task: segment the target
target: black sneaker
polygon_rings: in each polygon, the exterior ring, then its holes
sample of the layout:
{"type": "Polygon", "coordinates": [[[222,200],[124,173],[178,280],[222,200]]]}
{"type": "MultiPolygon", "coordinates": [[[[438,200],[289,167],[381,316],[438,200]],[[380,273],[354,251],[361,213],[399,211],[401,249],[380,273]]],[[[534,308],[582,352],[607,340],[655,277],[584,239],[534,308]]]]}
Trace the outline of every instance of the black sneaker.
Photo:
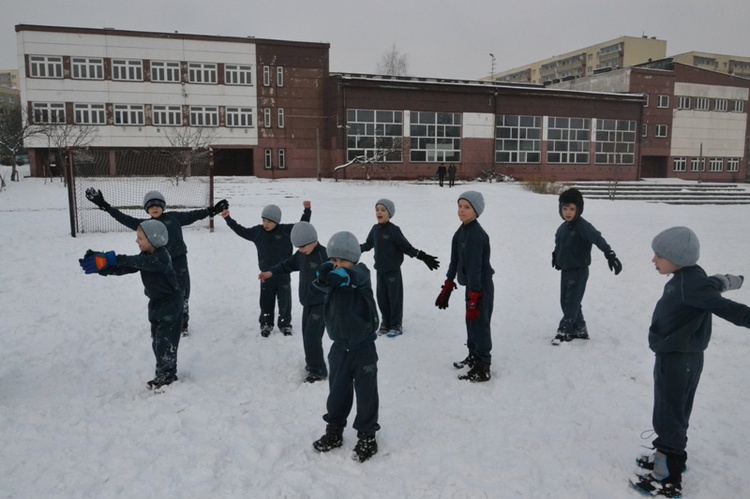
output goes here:
{"type": "Polygon", "coordinates": [[[269,336],[273,329],[273,326],[269,325],[263,325],[262,324],[260,333],[262,337],[269,337],[269,336]]]}
{"type": "Polygon", "coordinates": [[[178,381],[178,376],[174,375],[166,378],[156,378],[147,382],[147,387],[151,390],[155,390],[168,385],[175,381],[178,381]]]}
{"type": "Polygon", "coordinates": [[[293,330],[292,326],[284,326],[280,328],[281,331],[284,336],[291,336],[293,331],[293,330]]]}
{"type": "Polygon", "coordinates": [[[461,369],[465,367],[473,368],[475,360],[476,359],[473,354],[469,354],[464,360],[458,361],[453,363],[453,366],[457,369],[461,369]]]}
{"type": "MultiPolygon", "coordinates": [[[[655,462],[655,453],[650,453],[648,454],[643,454],[637,458],[636,458],[635,462],[638,467],[645,470],[652,471],[654,470],[655,462]]],[[[686,463],[682,468],[682,472],[686,472],[687,468],[686,463]]]]}
{"type": "Polygon", "coordinates": [[[581,328],[576,330],[570,335],[572,340],[573,339],[578,339],[587,340],[589,339],[589,335],[587,329],[585,325],[581,328]]]}
{"type": "Polygon", "coordinates": [[[378,446],[374,435],[364,435],[360,433],[358,436],[359,440],[353,450],[352,458],[360,462],[365,462],[378,452],[378,446]]]}
{"type": "Polygon", "coordinates": [[[489,368],[489,365],[482,363],[481,366],[478,362],[465,374],[457,376],[459,380],[468,380],[472,382],[485,382],[490,380],[491,376],[489,368]]]}
{"type": "Polygon", "coordinates": [[[314,383],[320,381],[326,380],[328,376],[316,373],[309,373],[304,380],[305,383],[314,383]]]}
{"type": "Polygon", "coordinates": [[[322,437],[313,443],[314,449],[319,452],[327,452],[333,449],[341,447],[343,444],[343,437],[341,433],[329,432],[328,430],[322,437]]]}
{"type": "Polygon", "coordinates": [[[646,475],[639,475],[637,474],[630,478],[630,482],[633,487],[641,493],[648,494],[655,496],[659,495],[670,498],[677,498],[681,497],[681,482],[671,482],[666,479],[661,481],[652,474],[650,473],[646,475]]]}
{"type": "Polygon", "coordinates": [[[555,337],[551,340],[551,344],[554,345],[559,345],[564,342],[568,342],[573,340],[573,335],[568,333],[564,333],[564,332],[558,330],[558,331],[555,337]]]}

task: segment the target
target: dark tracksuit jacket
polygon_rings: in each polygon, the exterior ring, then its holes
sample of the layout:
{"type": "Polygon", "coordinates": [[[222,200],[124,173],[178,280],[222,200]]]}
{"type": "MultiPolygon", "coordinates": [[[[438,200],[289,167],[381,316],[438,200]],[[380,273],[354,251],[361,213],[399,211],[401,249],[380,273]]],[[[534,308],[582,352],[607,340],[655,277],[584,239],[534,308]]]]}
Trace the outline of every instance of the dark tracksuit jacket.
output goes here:
{"type": "Polygon", "coordinates": [[[145,294],[149,298],[148,309],[148,318],[151,325],[152,348],[156,359],[155,380],[170,380],[176,375],[177,353],[181,332],[182,314],[184,301],[177,277],[171,263],[171,257],[165,246],[150,254],[143,252],[137,255],[117,255],[117,266],[106,268],[99,274],[108,275],[123,275],[140,272],[145,294]]]}
{"type": "Polygon", "coordinates": [[[591,263],[591,251],[592,245],[596,245],[604,254],[612,249],[598,230],[581,216],[570,222],[563,222],[556,231],[554,252],[557,265],[561,270],[560,302],[563,315],[559,325],[559,330],[565,333],[572,333],[583,329],[586,325],[581,305],[589,275],[589,267],[591,263]]]}
{"type": "MultiPolygon", "coordinates": [[[[184,212],[165,212],[157,219],[166,226],[168,233],[168,242],[166,247],[171,257],[174,270],[184,297],[183,323],[187,324],[189,320],[189,300],[191,288],[187,256],[188,251],[183,236],[182,227],[203,219],[209,216],[208,209],[200,209],[184,212]]],[[[136,218],[125,214],[115,208],[110,208],[106,210],[115,220],[135,231],[140,223],[151,218],[136,218]]]]}
{"type": "Polygon", "coordinates": [[[319,242],[308,256],[297,250],[290,258],[271,267],[270,271],[274,275],[288,275],[292,272],[299,271],[299,284],[298,288],[299,300],[303,306],[302,327],[302,333],[307,371],[311,374],[327,376],[327,372],[322,343],[322,337],[325,331],[324,310],[324,293],[318,288],[311,285],[315,281],[318,266],[328,260],[326,249],[319,242]]]}
{"type": "MultiPolygon", "coordinates": [[[[228,226],[239,236],[254,243],[257,251],[259,268],[261,272],[270,271],[272,266],[291,257],[293,248],[290,237],[294,224],[279,224],[271,231],[266,231],[261,224],[249,228],[243,227],[228,215],[225,219],[228,226]]],[[[290,275],[280,273],[261,283],[259,303],[260,309],[259,321],[262,326],[267,325],[274,326],[274,310],[276,301],[279,307],[278,324],[279,328],[291,326],[291,296],[290,275]]],[[[306,207],[300,220],[309,222],[311,217],[311,210],[306,207]]]]}
{"type": "Polygon", "coordinates": [[[652,442],[655,448],[666,454],[684,455],[687,441],[687,429],[695,395],[703,367],[704,352],[710,341],[712,329],[712,314],[716,315],[736,325],[750,328],[750,307],[725,298],[721,294],[721,285],[717,278],[707,276],[701,266],[695,265],[678,269],[664,287],[664,291],[654,310],[648,336],[650,349],[655,352],[653,428],[658,437],[652,442]]]}
{"type": "Polygon", "coordinates": [[[494,271],[490,263],[490,242],[489,237],[476,219],[469,224],[461,225],[452,238],[451,249],[451,258],[446,275],[447,279],[452,281],[457,277],[458,283],[466,287],[465,294],[466,306],[468,310],[469,291],[483,293],[479,303],[480,317],[473,321],[466,321],[467,333],[467,345],[469,353],[489,364],[491,360],[491,354],[492,344],[490,323],[494,304],[494,285],[492,279],[494,271]]]}
{"type": "Polygon", "coordinates": [[[384,224],[375,224],[369,233],[365,242],[360,245],[361,252],[365,252],[374,248],[374,267],[376,271],[377,283],[376,287],[377,301],[382,317],[381,328],[386,329],[402,326],[403,312],[403,299],[404,295],[401,268],[405,254],[411,257],[416,257],[419,252],[405,237],[399,227],[389,221],[384,224]]]}
{"type": "Polygon", "coordinates": [[[362,263],[358,263],[354,269],[346,271],[350,277],[350,285],[343,287],[335,287],[317,280],[313,284],[325,292],[324,316],[329,337],[333,342],[328,356],[329,366],[329,395],[327,401],[327,412],[323,419],[331,426],[342,429],[346,426],[348,416],[353,404],[352,388],[356,395],[357,403],[357,413],[352,426],[359,432],[372,436],[380,427],[378,423],[379,401],[377,382],[377,364],[378,358],[375,344],[378,321],[377,310],[372,292],[369,269],[362,263]]]}

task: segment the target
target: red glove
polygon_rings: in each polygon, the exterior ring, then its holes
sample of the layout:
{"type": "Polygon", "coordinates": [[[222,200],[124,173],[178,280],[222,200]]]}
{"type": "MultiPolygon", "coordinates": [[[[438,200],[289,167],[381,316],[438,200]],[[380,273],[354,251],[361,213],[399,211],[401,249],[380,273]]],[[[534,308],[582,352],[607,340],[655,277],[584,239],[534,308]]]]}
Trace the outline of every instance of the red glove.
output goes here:
{"type": "Polygon", "coordinates": [[[454,281],[445,279],[442,289],[440,293],[435,302],[435,305],[440,309],[447,309],[449,300],[452,291],[457,288],[457,287],[454,281]]]}
{"type": "Polygon", "coordinates": [[[478,292],[469,292],[469,299],[466,314],[466,320],[471,321],[478,319],[480,315],[479,304],[479,300],[481,299],[482,293],[478,292]]]}

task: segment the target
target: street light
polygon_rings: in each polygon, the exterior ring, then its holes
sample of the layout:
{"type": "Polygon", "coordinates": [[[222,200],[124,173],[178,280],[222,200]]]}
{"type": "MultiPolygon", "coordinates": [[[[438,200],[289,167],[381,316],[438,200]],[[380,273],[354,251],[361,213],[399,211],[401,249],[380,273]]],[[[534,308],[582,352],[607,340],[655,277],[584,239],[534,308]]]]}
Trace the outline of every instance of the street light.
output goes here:
{"type": "Polygon", "coordinates": [[[491,71],[490,76],[494,81],[494,74],[495,58],[494,54],[490,53],[489,54],[491,57],[491,71]]]}

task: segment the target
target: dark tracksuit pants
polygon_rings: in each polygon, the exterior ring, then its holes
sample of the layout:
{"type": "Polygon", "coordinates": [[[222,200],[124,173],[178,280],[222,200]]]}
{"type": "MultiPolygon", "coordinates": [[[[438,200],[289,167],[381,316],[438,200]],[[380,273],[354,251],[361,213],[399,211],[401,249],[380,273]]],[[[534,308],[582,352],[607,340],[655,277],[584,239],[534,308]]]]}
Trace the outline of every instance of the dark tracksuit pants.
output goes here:
{"type": "Polygon", "coordinates": [[[172,266],[175,271],[178,282],[184,298],[183,312],[182,317],[182,323],[187,325],[189,321],[189,308],[190,286],[190,279],[187,256],[183,255],[172,259],[172,266]]]}
{"type": "Polygon", "coordinates": [[[311,374],[317,374],[323,376],[327,376],[327,371],[322,343],[322,338],[325,332],[324,309],[324,303],[303,307],[302,318],[302,333],[306,367],[311,374]]]}
{"type": "Polygon", "coordinates": [[[380,427],[378,423],[378,415],[379,399],[377,385],[377,363],[378,359],[375,343],[371,342],[355,350],[348,350],[334,342],[331,347],[328,357],[329,365],[329,394],[326,405],[327,413],[323,418],[330,426],[342,429],[346,426],[348,416],[353,405],[353,397],[356,392],[357,404],[357,412],[352,426],[359,432],[372,436],[380,427]]]}
{"type": "MultiPolygon", "coordinates": [[[[466,320],[467,334],[467,346],[470,353],[488,364],[491,364],[491,351],[492,347],[491,328],[490,322],[493,310],[494,298],[494,285],[492,281],[489,281],[483,285],[482,294],[479,304],[480,315],[478,319],[472,321],[466,320]]],[[[469,294],[468,287],[465,294],[465,304],[467,310],[468,308],[469,294]]]]}
{"type": "Polygon", "coordinates": [[[259,319],[261,326],[266,325],[274,326],[274,315],[275,305],[277,301],[279,309],[278,314],[278,328],[291,326],[291,280],[288,274],[283,275],[274,275],[261,283],[259,303],[261,312],[259,319]]]}
{"type": "Polygon", "coordinates": [[[401,271],[399,270],[384,272],[377,272],[377,283],[376,287],[377,303],[382,315],[381,328],[389,329],[398,326],[402,326],[403,312],[403,284],[401,271]]]}
{"type": "Polygon", "coordinates": [[[570,269],[562,269],[561,274],[560,300],[563,316],[559,324],[559,330],[565,333],[571,333],[583,329],[586,325],[582,311],[581,303],[584,295],[589,274],[589,267],[585,267],[570,269]]]}
{"type": "Polygon", "coordinates": [[[171,379],[176,375],[177,355],[178,347],[181,334],[183,295],[179,290],[166,298],[158,300],[150,300],[148,306],[148,316],[151,326],[152,348],[156,359],[155,380],[171,379]]]}
{"type": "Polygon", "coordinates": [[[687,432],[689,419],[692,411],[695,394],[699,383],[703,367],[704,357],[703,352],[689,353],[656,353],[654,372],[654,405],[652,422],[654,431],[659,436],[652,442],[655,448],[665,454],[671,454],[684,455],[687,442],[687,432]]]}

